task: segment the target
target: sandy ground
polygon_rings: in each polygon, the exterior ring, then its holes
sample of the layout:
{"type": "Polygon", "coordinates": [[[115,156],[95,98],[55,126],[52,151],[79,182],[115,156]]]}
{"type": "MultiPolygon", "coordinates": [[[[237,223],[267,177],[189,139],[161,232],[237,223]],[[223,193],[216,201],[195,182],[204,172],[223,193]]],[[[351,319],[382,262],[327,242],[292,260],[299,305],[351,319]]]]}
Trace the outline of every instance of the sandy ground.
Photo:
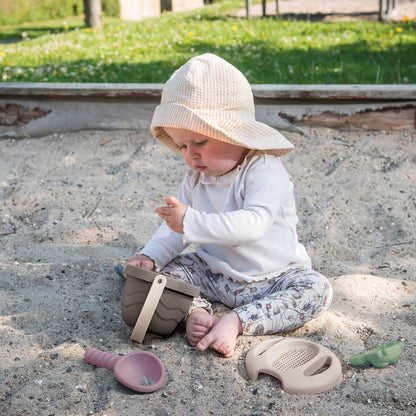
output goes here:
{"type": "Polygon", "coordinates": [[[315,268],[330,278],[335,290],[335,299],[330,310],[302,328],[284,335],[308,339],[328,347],[340,358],[344,380],[330,391],[317,395],[288,395],[277,379],[262,374],[256,383],[247,377],[244,360],[248,350],[258,342],[274,337],[240,337],[235,355],[227,360],[213,351],[202,353],[187,345],[183,325],[170,338],[162,339],[148,334],[142,346],[130,342],[130,330],[120,318],[120,301],[123,281],[111,271],[113,264],[120,264],[146,243],[160,221],[152,209],[162,203],[162,197],[176,192],[186,167],[180,158],[154,141],[147,131],[84,131],[24,140],[1,139],[0,144],[0,312],[0,414],[5,415],[244,415],[416,415],[416,321],[415,308],[416,286],[416,171],[415,132],[350,132],[326,129],[309,129],[310,138],[293,133],[287,135],[297,148],[283,160],[295,184],[299,218],[299,234],[313,260],[315,268]],[[151,351],[163,360],[169,377],[163,389],[151,394],[135,394],[117,382],[109,370],[92,366],[82,361],[85,351],[92,347],[122,355],[140,348],[151,351]],[[369,367],[356,368],[348,365],[348,358],[386,342],[405,339],[405,346],[398,362],[384,369],[369,367]]]}

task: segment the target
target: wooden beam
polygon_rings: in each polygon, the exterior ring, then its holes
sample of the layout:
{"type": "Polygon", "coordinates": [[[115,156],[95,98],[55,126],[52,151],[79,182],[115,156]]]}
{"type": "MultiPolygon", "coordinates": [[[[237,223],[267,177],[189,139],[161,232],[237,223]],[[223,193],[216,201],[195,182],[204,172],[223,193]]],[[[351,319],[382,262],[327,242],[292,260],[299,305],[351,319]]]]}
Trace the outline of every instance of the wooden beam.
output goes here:
{"type": "MultiPolygon", "coordinates": [[[[379,100],[416,100],[416,84],[405,85],[401,84],[366,85],[351,85],[337,84],[327,85],[264,84],[251,84],[255,100],[379,100]]],[[[0,99],[17,97],[38,98],[58,98],[62,97],[80,99],[80,98],[89,99],[105,98],[110,99],[132,99],[136,101],[156,101],[160,99],[164,84],[110,84],[88,83],[34,83],[12,82],[10,83],[0,83],[0,99]]]]}

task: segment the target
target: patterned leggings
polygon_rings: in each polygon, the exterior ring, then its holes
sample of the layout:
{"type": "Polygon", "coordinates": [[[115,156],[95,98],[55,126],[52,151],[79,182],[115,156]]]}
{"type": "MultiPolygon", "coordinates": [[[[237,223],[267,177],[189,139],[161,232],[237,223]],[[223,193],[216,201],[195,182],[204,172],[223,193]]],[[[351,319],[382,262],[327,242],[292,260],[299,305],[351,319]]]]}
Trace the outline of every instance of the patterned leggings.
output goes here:
{"type": "Polygon", "coordinates": [[[289,270],[272,279],[250,283],[240,283],[232,281],[221,274],[214,274],[206,263],[195,253],[191,253],[178,256],[167,264],[162,271],[179,279],[200,287],[203,298],[195,298],[191,308],[203,307],[212,313],[211,302],[219,302],[233,309],[238,315],[242,323],[244,335],[258,335],[271,334],[294,329],[301,326],[329,308],[334,294],[331,285],[326,278],[314,270],[300,266],[289,270]]]}

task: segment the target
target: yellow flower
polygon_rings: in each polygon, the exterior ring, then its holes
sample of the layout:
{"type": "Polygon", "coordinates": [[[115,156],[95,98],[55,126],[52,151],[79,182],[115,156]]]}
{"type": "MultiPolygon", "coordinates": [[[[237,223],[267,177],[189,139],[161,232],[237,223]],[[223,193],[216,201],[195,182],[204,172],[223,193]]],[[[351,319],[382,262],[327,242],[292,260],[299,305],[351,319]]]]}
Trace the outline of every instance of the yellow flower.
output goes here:
{"type": "Polygon", "coordinates": [[[286,22],[285,20],[283,23],[284,26],[287,26],[288,24],[287,20],[286,22]]]}
{"type": "Polygon", "coordinates": [[[239,28],[235,25],[233,25],[232,28],[233,31],[237,31],[238,29],[239,28]]]}
{"type": "Polygon", "coordinates": [[[69,28],[68,24],[67,26],[66,24],[64,27],[65,30],[68,30],[69,28]]]}
{"type": "Polygon", "coordinates": [[[189,36],[191,37],[195,35],[194,34],[193,32],[189,32],[188,35],[189,36]]]}
{"type": "Polygon", "coordinates": [[[142,30],[145,31],[147,30],[146,27],[142,27],[142,30]]]}
{"type": "Polygon", "coordinates": [[[397,33],[400,33],[404,30],[400,27],[397,27],[396,30],[397,33]]]}
{"type": "Polygon", "coordinates": [[[85,30],[86,33],[89,33],[90,31],[89,27],[88,29],[87,27],[85,30]]]}
{"type": "Polygon", "coordinates": [[[4,56],[5,55],[4,52],[0,51],[0,56],[4,56]]]}
{"type": "Polygon", "coordinates": [[[87,68],[83,67],[80,68],[84,71],[87,71],[87,68]]]}
{"type": "Polygon", "coordinates": [[[182,24],[178,26],[180,27],[178,28],[183,29],[183,25],[182,24]]]}
{"type": "Polygon", "coordinates": [[[263,41],[266,41],[267,39],[267,37],[265,35],[263,38],[263,41]]]}
{"type": "Polygon", "coordinates": [[[409,21],[409,16],[407,15],[406,14],[403,18],[403,22],[405,22],[405,23],[409,21]]]}

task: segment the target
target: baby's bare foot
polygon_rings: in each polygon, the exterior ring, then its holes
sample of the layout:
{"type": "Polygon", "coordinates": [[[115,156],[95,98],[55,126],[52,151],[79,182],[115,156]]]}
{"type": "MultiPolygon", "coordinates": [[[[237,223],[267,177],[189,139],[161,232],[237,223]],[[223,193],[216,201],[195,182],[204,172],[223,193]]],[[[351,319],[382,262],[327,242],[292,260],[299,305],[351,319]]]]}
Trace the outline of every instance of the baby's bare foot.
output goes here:
{"type": "Polygon", "coordinates": [[[235,312],[231,312],[216,321],[211,329],[197,344],[197,348],[202,351],[204,351],[209,347],[221,353],[227,358],[231,357],[234,353],[236,343],[238,334],[242,334],[242,328],[240,319],[235,312]]]}
{"type": "Polygon", "coordinates": [[[197,308],[192,311],[187,320],[186,327],[186,332],[188,341],[192,346],[196,346],[199,341],[204,337],[213,326],[218,319],[213,316],[206,310],[202,308],[197,308]]]}

